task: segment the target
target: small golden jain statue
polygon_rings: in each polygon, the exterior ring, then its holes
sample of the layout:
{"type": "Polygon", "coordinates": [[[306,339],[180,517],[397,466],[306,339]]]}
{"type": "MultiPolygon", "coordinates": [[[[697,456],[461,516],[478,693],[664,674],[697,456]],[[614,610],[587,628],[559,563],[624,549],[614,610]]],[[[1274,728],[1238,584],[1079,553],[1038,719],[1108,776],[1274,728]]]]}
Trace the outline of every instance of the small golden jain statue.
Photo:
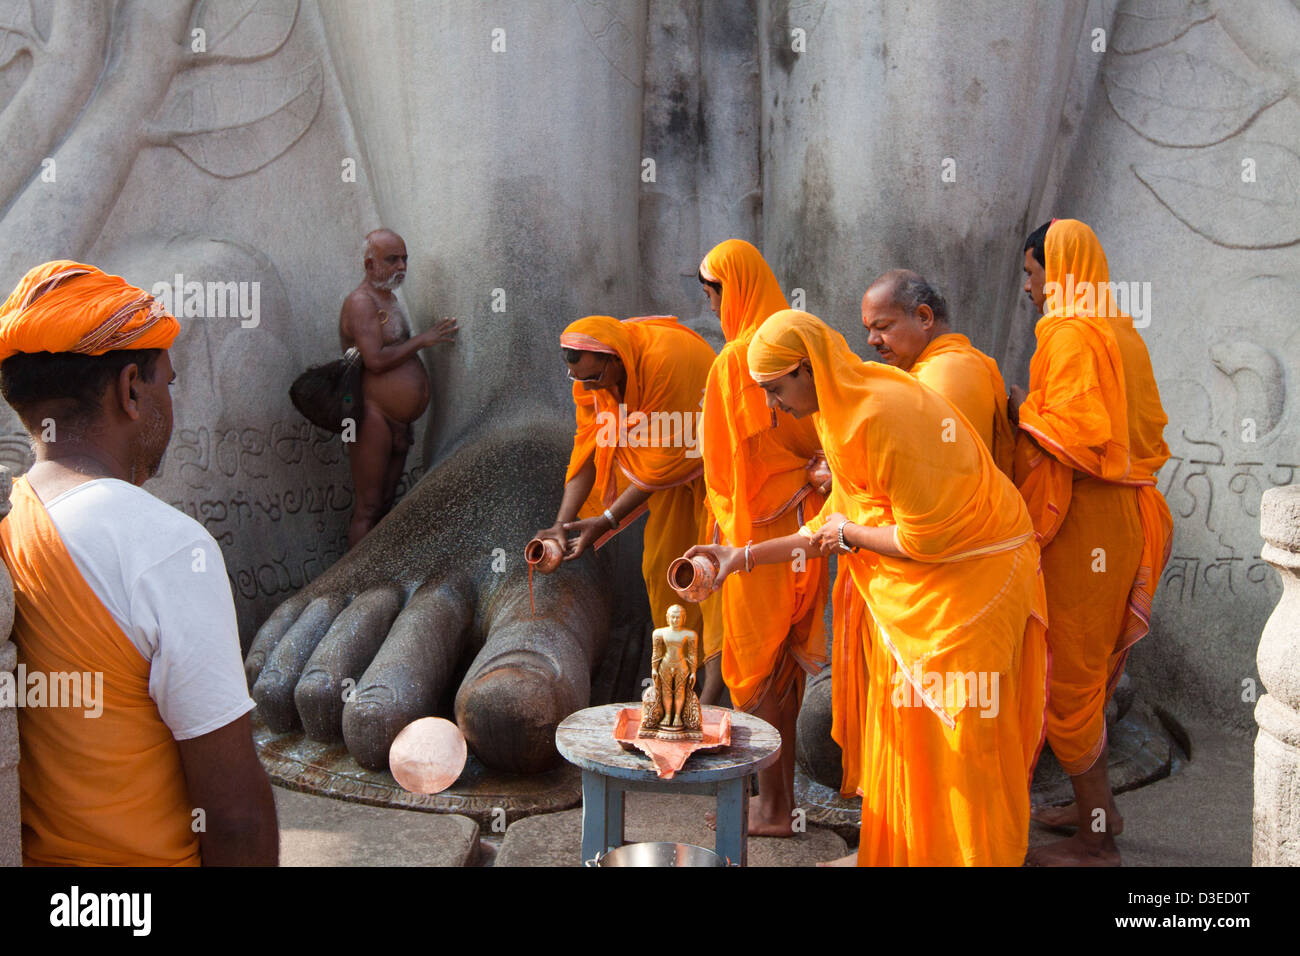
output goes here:
{"type": "Polygon", "coordinates": [[[693,631],[681,627],[685,613],[681,605],[673,605],[667,610],[668,626],[653,630],[651,682],[643,694],[641,719],[638,736],[670,740],[699,740],[703,739],[701,709],[694,687],[698,655],[698,635],[693,631]]]}

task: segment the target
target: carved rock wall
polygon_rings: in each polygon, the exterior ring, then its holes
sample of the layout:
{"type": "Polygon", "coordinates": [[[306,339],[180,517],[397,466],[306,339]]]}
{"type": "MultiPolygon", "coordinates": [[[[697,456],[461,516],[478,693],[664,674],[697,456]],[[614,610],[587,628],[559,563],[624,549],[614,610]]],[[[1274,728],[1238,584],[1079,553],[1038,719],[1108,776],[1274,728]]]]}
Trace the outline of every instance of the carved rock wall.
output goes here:
{"type": "Polygon", "coordinates": [[[717,319],[709,310],[696,274],[700,260],[717,243],[736,236],[759,244],[762,207],[760,71],[757,20],[750,0],[724,0],[703,4],[684,4],[663,0],[649,0],[642,109],[641,162],[654,161],[652,181],[643,170],[639,206],[639,309],[645,312],[677,314],[719,348],[724,342],[717,319]]]}
{"type": "Polygon", "coordinates": [[[375,199],[385,222],[405,236],[411,256],[405,292],[420,325],[433,314],[458,316],[462,328],[455,346],[426,353],[436,379],[428,456],[439,458],[477,432],[528,416],[571,422],[572,402],[558,352],[559,334],[568,323],[585,314],[635,315],[638,259],[637,230],[646,13],[645,2],[427,4],[380,0],[371,4],[322,3],[325,32],[369,168],[375,169],[375,199]]]}
{"type": "Polygon", "coordinates": [[[769,0],[760,5],[759,44],[762,67],[762,249],[785,287],[805,290],[804,307],[841,331],[861,356],[875,359],[861,324],[860,300],[868,282],[891,267],[910,267],[937,283],[949,300],[954,325],[990,354],[998,354],[1020,286],[1020,248],[1048,172],[1054,137],[1068,86],[1068,73],[1057,82],[1039,81],[1073,59],[1083,23],[1083,7],[1066,4],[1020,5],[949,0],[912,5],[769,0]]]}
{"type": "MultiPolygon", "coordinates": [[[[1295,484],[1300,463],[1300,418],[1295,391],[1300,338],[1294,319],[1300,264],[1300,11],[1290,2],[1092,3],[1078,56],[1100,73],[1091,94],[1071,92],[1078,108],[1056,160],[1055,191],[1040,203],[1035,221],[1070,215],[1093,224],[1107,250],[1112,282],[1128,283],[1145,313],[1144,335],[1170,422],[1164,434],[1173,455],[1158,477],[1176,523],[1172,552],[1155,597],[1152,634],[1135,648],[1128,667],[1144,696],[1177,714],[1204,714],[1246,733],[1253,729],[1256,638],[1279,594],[1278,579],[1268,570],[1259,533],[1261,496],[1270,488],[1295,484]],[[1092,52],[1089,32],[1094,24],[1108,28],[1105,53],[1092,52]]],[[[1019,335],[1032,337],[1027,322],[1019,335]]]]}
{"type": "MultiPolygon", "coordinates": [[[[202,522],[221,544],[246,640],[271,609],[343,553],[352,485],[340,441],[307,425],[288,402],[287,387],[302,367],[337,355],[337,314],[343,298],[361,276],[361,236],[379,223],[363,158],[352,133],[314,4],[287,0],[261,0],[239,18],[237,4],[176,2],[128,5],[111,17],[112,5],[53,0],[28,6],[33,18],[5,23],[0,57],[0,127],[7,130],[0,226],[0,284],[7,291],[28,267],[50,257],[84,258],[151,291],[161,282],[183,329],[173,349],[175,429],[162,470],[147,489],[202,522]]],[[[29,464],[28,440],[14,414],[0,402],[0,461],[17,472],[29,464]]],[[[421,472],[414,453],[408,483],[421,472]]]]}

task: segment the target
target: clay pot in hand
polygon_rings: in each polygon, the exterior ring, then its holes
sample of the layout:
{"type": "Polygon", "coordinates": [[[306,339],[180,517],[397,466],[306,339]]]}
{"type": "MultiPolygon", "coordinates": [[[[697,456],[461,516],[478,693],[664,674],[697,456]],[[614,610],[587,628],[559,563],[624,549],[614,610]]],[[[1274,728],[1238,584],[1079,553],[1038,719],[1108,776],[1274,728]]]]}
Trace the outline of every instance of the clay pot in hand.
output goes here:
{"type": "Polygon", "coordinates": [[[806,469],[809,484],[821,494],[827,494],[831,488],[832,476],[827,460],[822,452],[817,452],[808,462],[806,469]]]}
{"type": "Polygon", "coordinates": [[[694,603],[699,603],[709,596],[720,568],[719,564],[711,555],[701,554],[689,559],[683,557],[673,560],[668,570],[668,580],[672,588],[685,599],[694,603]]]}
{"type": "Polygon", "coordinates": [[[527,543],[524,552],[525,562],[541,573],[549,573],[558,568],[562,561],[564,553],[559,544],[552,539],[534,538],[527,543]]]}

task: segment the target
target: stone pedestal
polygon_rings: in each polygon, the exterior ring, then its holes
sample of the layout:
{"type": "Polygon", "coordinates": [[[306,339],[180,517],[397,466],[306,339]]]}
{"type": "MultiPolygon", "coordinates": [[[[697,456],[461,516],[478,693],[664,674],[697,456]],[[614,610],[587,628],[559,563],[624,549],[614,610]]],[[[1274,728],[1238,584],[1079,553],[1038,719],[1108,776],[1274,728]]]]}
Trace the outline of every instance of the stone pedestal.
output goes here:
{"type": "MultiPolygon", "coordinates": [[[[17,767],[19,754],[16,709],[12,707],[0,707],[0,866],[21,866],[19,795],[17,767]]],[[[12,583],[6,566],[0,562],[0,674],[13,674],[17,657],[15,645],[8,640],[12,625],[14,609],[12,583]]],[[[7,468],[0,467],[0,517],[8,513],[12,476],[7,468]]]]}
{"type": "Polygon", "coordinates": [[[1280,573],[1283,590],[1281,598],[1264,628],[1257,655],[1259,673],[1266,692],[1259,700],[1254,711],[1259,730],[1255,745],[1253,839],[1253,864],[1259,866],[1300,866],[1300,485],[1266,490],[1261,503],[1261,532],[1266,543],[1260,555],[1280,573]]]}

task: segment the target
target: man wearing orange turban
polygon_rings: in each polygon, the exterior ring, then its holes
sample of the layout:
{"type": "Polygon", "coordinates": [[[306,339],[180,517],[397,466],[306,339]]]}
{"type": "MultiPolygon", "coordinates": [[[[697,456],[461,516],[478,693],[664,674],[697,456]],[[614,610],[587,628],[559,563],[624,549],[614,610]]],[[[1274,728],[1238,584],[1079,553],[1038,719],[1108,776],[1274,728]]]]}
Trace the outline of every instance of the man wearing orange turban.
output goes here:
{"type": "Polygon", "coordinates": [[[1004,474],[1011,476],[1014,436],[1007,414],[1007,390],[995,360],[973,347],[967,337],[951,330],[946,299],[920,275],[909,270],[895,269],[877,278],[867,289],[862,300],[862,321],[869,334],[868,342],[880,355],[883,362],[908,372],[949,400],[975,430],[1004,474]]]}
{"type": "MultiPolygon", "coordinates": [[[[840,334],[805,312],[783,311],[771,317],[752,337],[747,360],[752,377],[766,390],[769,405],[798,417],[811,416],[834,477],[824,510],[795,535],[752,546],[749,563],[788,562],[793,549],[811,546],[824,554],[836,553],[870,620],[854,641],[865,659],[866,687],[859,691],[860,788],[863,798],[858,865],[1020,865],[1027,845],[1030,781],[1042,734],[1045,682],[1044,597],[1033,530],[1023,502],[970,428],[947,429],[954,409],[945,399],[900,370],[858,359],[840,334]]],[[[744,548],[712,547],[724,574],[745,571],[744,548]]]]}
{"type": "MultiPolygon", "coordinates": [[[[708,501],[723,541],[739,546],[789,536],[822,507],[824,498],[808,468],[821,449],[813,422],[777,415],[767,407],[766,395],[748,374],[747,351],[753,334],[769,316],[788,307],[776,279],[760,252],[751,243],[732,238],[713,248],[700,264],[699,275],[728,342],[712,365],[706,386],[701,436],[708,501]]],[[[825,664],[823,614],[827,591],[824,561],[806,559],[754,568],[751,574],[730,576],[721,590],[723,613],[722,675],[736,709],[754,713],[777,727],[785,742],[779,763],[759,773],[759,795],[749,814],[750,835],[789,836],[793,834],[795,731],[804,685],[804,671],[815,673],[825,664]]]]}
{"type": "MultiPolygon", "coordinates": [[[[698,422],[706,378],[715,353],[704,339],[671,316],[638,317],[622,321],[606,316],[588,316],[569,325],[560,336],[575,403],[576,429],[563,497],[553,526],[536,534],[556,541],[565,551],[565,560],[577,559],[588,547],[598,547],[648,509],[642,564],[653,620],[659,624],[670,606],[681,602],[667,580],[668,564],[705,533],[708,517],[698,436],[698,422]]],[[[687,605],[684,627],[696,631],[707,654],[721,643],[720,601],[712,597],[699,605],[687,605]]]]}
{"type": "Polygon", "coordinates": [[[1046,737],[1063,768],[1072,776],[1075,805],[1035,815],[1050,825],[1080,824],[1074,837],[1032,851],[1029,861],[1042,865],[1119,865],[1114,839],[1122,825],[1109,788],[1104,706],[1121,674],[1130,647],[1148,632],[1153,593],[1169,555],[1173,522],[1154,475],[1170,455],[1162,436],[1167,417],[1162,407],[1148,352],[1130,317],[1119,311],[1111,294],[1106,256],[1093,230],[1078,220],[1054,220],[1031,235],[1025,246],[1026,291],[1043,315],[1034,328],[1038,346],[1031,361],[1029,391],[1013,387],[1010,410],[1020,429],[1015,456],[1015,479],[1028,505],[1040,545],[1048,598],[1051,681],[1046,737]]]}
{"type": "Polygon", "coordinates": [[[138,487],[158,471],[172,428],[170,347],[180,326],[149,294],[91,266],[60,259],[31,269],[0,308],[0,391],[30,432],[36,464],[13,484],[12,509],[0,525],[0,552],[14,582],[18,679],[11,689],[27,704],[18,711],[23,855],[28,865],[171,865],[276,863],[278,835],[269,783],[254,751],[233,603],[220,550],[201,525],[138,487]],[[202,808],[204,827],[197,827],[194,808],[202,808]]]}

